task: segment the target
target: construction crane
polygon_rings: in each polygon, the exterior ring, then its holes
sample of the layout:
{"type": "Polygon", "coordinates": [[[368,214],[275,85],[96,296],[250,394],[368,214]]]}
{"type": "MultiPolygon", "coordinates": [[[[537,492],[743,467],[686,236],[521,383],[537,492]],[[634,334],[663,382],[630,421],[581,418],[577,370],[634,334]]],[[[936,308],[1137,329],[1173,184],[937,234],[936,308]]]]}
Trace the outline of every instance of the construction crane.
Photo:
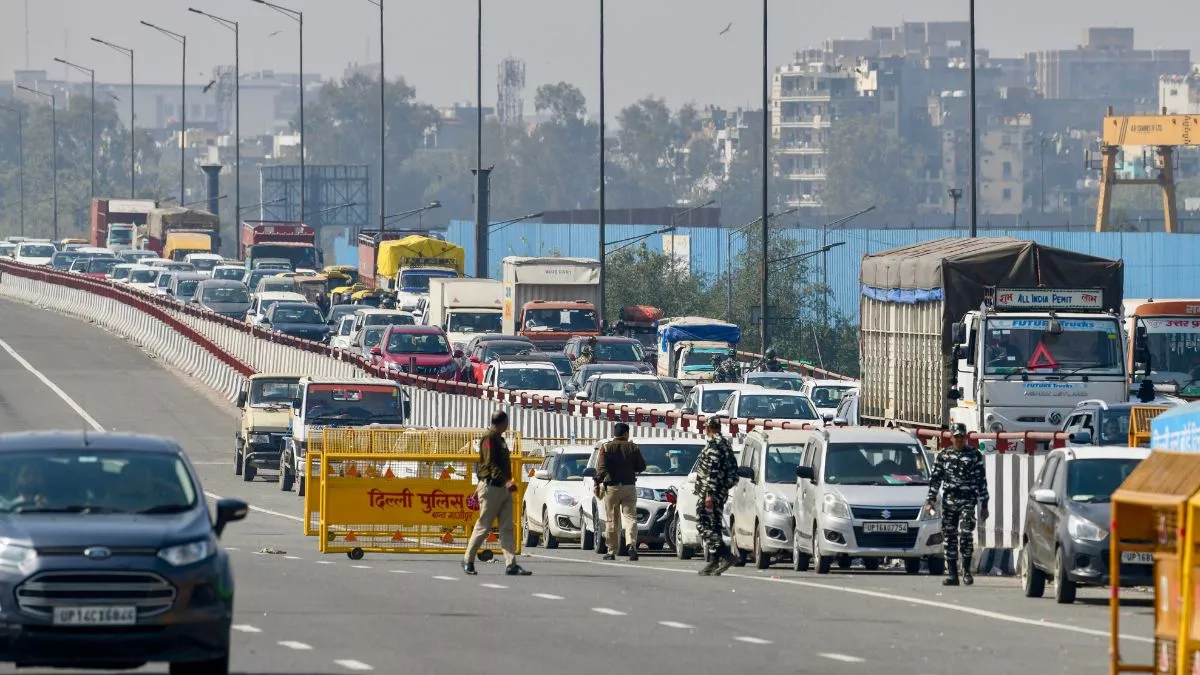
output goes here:
{"type": "Polygon", "coordinates": [[[1167,115],[1164,108],[1161,115],[1115,116],[1110,106],[1103,121],[1100,152],[1101,156],[1101,174],[1095,232],[1102,232],[1108,229],[1113,191],[1116,185],[1158,185],[1161,189],[1163,204],[1165,232],[1172,233],[1176,231],[1177,211],[1175,202],[1174,149],[1179,146],[1200,146],[1200,115],[1167,115]],[[1117,178],[1116,171],[1118,154],[1124,146],[1153,146],[1157,152],[1159,175],[1154,178],[1117,178]]]}

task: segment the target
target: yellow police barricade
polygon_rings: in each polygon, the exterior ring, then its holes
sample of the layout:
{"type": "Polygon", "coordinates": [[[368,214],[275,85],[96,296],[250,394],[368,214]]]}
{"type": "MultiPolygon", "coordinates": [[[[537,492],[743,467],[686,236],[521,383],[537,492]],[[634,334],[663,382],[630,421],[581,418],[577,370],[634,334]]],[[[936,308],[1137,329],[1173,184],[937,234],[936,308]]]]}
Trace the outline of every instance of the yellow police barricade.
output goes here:
{"type": "MultiPolygon", "coordinates": [[[[477,455],[458,452],[408,453],[343,453],[323,451],[320,460],[319,550],[323,553],[345,552],[352,560],[360,560],[366,552],[398,554],[465,554],[467,542],[478,518],[480,505],[476,495],[477,483],[474,477],[477,455]]],[[[516,551],[521,551],[521,504],[525,486],[520,480],[514,498],[513,523],[516,551]]],[[[490,560],[498,549],[498,536],[493,528],[480,552],[480,560],[490,560]]],[[[521,457],[515,456],[511,459],[514,476],[520,471],[521,457]]]]}

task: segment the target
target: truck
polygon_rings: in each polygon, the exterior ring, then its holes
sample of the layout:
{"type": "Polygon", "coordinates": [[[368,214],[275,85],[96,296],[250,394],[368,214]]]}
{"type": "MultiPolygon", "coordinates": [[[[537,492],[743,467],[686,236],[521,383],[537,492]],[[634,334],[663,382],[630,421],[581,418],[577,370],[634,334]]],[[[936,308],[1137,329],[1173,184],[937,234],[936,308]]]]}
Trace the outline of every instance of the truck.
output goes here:
{"type": "Polygon", "coordinates": [[[1139,389],[1143,380],[1150,379],[1157,390],[1177,396],[1185,400],[1200,400],[1200,299],[1126,299],[1123,304],[1123,316],[1128,344],[1126,359],[1131,378],[1131,394],[1139,389]]]}
{"type": "Polygon", "coordinates": [[[666,315],[663,309],[644,305],[629,305],[621,308],[618,320],[614,328],[616,334],[625,337],[636,339],[647,349],[652,349],[657,341],[657,331],[658,321],[666,315]]]}
{"type": "Polygon", "coordinates": [[[268,221],[256,220],[243,222],[239,251],[239,257],[244,261],[247,271],[253,270],[256,259],[276,258],[290,260],[293,269],[320,269],[323,262],[323,255],[317,244],[317,237],[315,229],[302,223],[286,221],[268,221]]]}
{"type": "Polygon", "coordinates": [[[129,200],[97,198],[92,200],[90,207],[90,244],[95,247],[108,248],[114,252],[134,248],[138,226],[147,225],[149,213],[158,205],[152,200],[129,200]]]}
{"type": "Polygon", "coordinates": [[[462,276],[464,271],[465,252],[463,248],[443,240],[422,235],[410,235],[400,239],[380,242],[373,281],[362,281],[370,287],[393,291],[396,295],[396,307],[405,311],[416,311],[428,297],[431,278],[457,278],[462,276]]]}
{"type": "Polygon", "coordinates": [[[391,281],[390,279],[376,279],[379,275],[377,269],[380,246],[386,242],[396,241],[413,235],[444,241],[444,237],[441,233],[425,230],[371,230],[361,231],[358,236],[358,277],[372,288],[381,287],[387,288],[391,281]]]}
{"type": "Polygon", "coordinates": [[[162,257],[180,261],[189,253],[217,253],[220,247],[219,217],[206,211],[173,206],[153,209],[149,212],[146,224],[138,227],[138,248],[150,250],[162,257]]]}
{"type": "Polygon", "coordinates": [[[714,357],[719,354],[728,356],[741,339],[740,327],[731,323],[703,317],[675,317],[658,320],[657,339],[658,350],[656,365],[658,376],[676,378],[688,391],[698,383],[712,381],[715,376],[714,357]]]}
{"type": "Polygon", "coordinates": [[[451,343],[466,342],[476,335],[500,333],[502,326],[503,282],[490,279],[458,278],[431,278],[429,298],[425,316],[425,324],[439,327],[446,332],[451,343]]]}
{"type": "Polygon", "coordinates": [[[971,432],[1055,432],[1078,402],[1090,399],[1126,401],[1128,382],[1119,312],[1123,302],[1124,263],[1007,237],[941,238],[862,257],[860,272],[860,418],[864,424],[939,429],[959,421],[971,432]]]}
{"type": "Polygon", "coordinates": [[[600,321],[597,309],[600,294],[599,277],[600,262],[595,259],[555,257],[526,257],[508,256],[501,261],[504,288],[502,322],[502,334],[526,336],[542,351],[560,351],[571,337],[600,335],[600,321]]]}

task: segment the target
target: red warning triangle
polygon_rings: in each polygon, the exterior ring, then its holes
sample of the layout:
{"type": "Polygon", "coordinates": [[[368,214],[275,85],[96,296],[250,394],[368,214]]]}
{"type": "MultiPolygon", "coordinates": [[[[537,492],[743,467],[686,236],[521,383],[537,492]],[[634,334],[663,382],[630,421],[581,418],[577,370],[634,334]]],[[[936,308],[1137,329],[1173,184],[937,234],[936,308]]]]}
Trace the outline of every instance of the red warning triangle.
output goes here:
{"type": "Polygon", "coordinates": [[[387,479],[391,479],[396,477],[391,469],[391,468],[388,468],[383,477],[387,479]]]}
{"type": "Polygon", "coordinates": [[[1028,369],[1048,368],[1055,369],[1060,367],[1057,362],[1049,352],[1044,343],[1039,341],[1027,366],[1028,369]]]}
{"type": "Polygon", "coordinates": [[[405,539],[401,531],[396,531],[392,538],[392,542],[397,542],[404,541],[405,539]]]}

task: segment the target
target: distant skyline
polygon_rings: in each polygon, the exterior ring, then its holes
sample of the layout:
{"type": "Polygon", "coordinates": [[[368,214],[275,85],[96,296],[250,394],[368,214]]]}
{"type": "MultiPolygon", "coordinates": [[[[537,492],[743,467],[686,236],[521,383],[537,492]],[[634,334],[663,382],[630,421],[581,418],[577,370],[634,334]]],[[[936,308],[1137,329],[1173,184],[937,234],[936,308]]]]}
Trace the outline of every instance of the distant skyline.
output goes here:
{"type": "MultiPolygon", "coordinates": [[[[25,8],[29,7],[29,68],[48,71],[52,78],[79,81],[86,77],[53,62],[56,55],[97,70],[97,81],[115,83],[128,81],[127,59],[88,39],[92,35],[136,49],[137,82],[164,84],[179,82],[179,45],[137,22],[145,20],[188,36],[188,82],[204,84],[216,65],[232,64],[233,35],[204,17],[187,12],[188,5],[242,22],[242,71],[297,71],[297,23],[249,0],[0,0],[0,79],[26,67],[25,8]]],[[[761,2],[753,0],[606,0],[608,114],[649,94],[664,97],[673,108],[687,102],[757,108],[761,95],[761,2]],[[718,35],[731,22],[731,31],[718,35]]],[[[496,64],[508,55],[527,62],[526,114],[533,114],[533,93],[540,84],[566,81],[582,88],[593,116],[598,106],[597,0],[489,0],[485,1],[483,105],[496,104],[496,64]]],[[[1186,20],[1164,21],[1164,17],[1185,17],[1193,5],[1183,0],[1143,0],[1132,13],[1127,2],[1112,0],[1055,0],[1053,17],[1046,16],[1046,0],[1009,0],[1001,8],[990,2],[977,1],[977,44],[997,56],[1077,46],[1088,26],[1133,26],[1138,49],[1190,49],[1200,61],[1200,37],[1186,20]]],[[[440,106],[475,100],[475,0],[386,0],[386,67],[389,78],[402,76],[417,89],[418,100],[440,106]]],[[[967,19],[967,0],[860,0],[851,4],[771,0],[771,67],[788,62],[795,51],[817,46],[828,37],[864,38],[871,25],[897,25],[905,21],[950,21],[967,19]]],[[[378,9],[367,0],[274,0],[278,4],[305,12],[305,72],[336,80],[348,65],[378,62],[378,9]]]]}

